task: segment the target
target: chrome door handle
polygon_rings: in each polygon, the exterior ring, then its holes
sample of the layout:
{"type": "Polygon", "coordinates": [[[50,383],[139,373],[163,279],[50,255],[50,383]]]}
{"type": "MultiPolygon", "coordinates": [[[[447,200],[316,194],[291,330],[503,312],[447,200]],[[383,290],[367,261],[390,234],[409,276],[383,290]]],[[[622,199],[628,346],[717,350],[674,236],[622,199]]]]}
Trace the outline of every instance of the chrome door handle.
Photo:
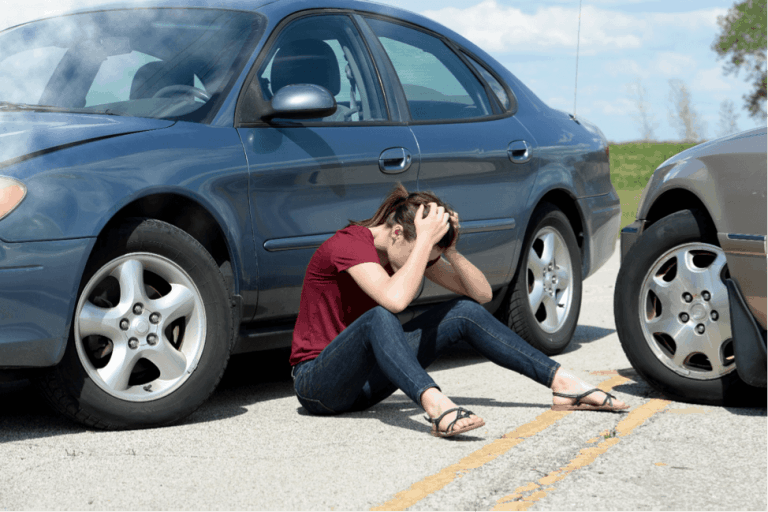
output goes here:
{"type": "Polygon", "coordinates": [[[388,149],[382,152],[379,159],[379,166],[381,171],[388,174],[397,174],[407,171],[411,165],[412,161],[412,157],[409,151],[404,148],[400,147],[388,149]]]}
{"type": "Polygon", "coordinates": [[[513,163],[521,164],[530,161],[531,157],[531,147],[525,140],[518,140],[510,143],[508,147],[508,156],[513,163]]]}

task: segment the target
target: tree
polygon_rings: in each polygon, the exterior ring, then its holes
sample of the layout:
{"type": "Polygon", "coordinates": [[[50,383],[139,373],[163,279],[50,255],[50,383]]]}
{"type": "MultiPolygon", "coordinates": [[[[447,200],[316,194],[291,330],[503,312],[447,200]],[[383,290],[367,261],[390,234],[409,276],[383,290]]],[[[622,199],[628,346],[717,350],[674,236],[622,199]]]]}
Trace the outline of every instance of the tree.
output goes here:
{"type": "Polygon", "coordinates": [[[745,95],[746,107],[752,118],[766,118],[766,52],[768,48],[766,33],[766,0],[747,0],[734,5],[725,16],[719,16],[718,21],[721,31],[711,47],[722,59],[727,57],[728,61],[725,66],[725,73],[737,75],[741,69],[745,68],[748,82],[752,82],[753,89],[751,94],[745,95]]]}
{"type": "Polygon", "coordinates": [[[638,77],[634,82],[628,85],[629,92],[631,99],[635,102],[637,110],[637,114],[635,114],[635,119],[639,126],[642,134],[642,140],[647,142],[655,140],[655,129],[659,126],[656,122],[650,106],[646,99],[646,90],[642,84],[641,79],[638,77]]]}
{"type": "Polygon", "coordinates": [[[721,102],[720,107],[719,136],[725,136],[740,131],[737,124],[738,116],[735,111],[735,106],[732,100],[725,100],[721,102]]]}
{"type": "Polygon", "coordinates": [[[690,92],[682,80],[669,80],[670,90],[669,99],[671,104],[671,108],[669,112],[670,123],[678,132],[681,139],[687,142],[697,142],[703,139],[705,135],[706,128],[705,124],[692,104],[690,92]]]}

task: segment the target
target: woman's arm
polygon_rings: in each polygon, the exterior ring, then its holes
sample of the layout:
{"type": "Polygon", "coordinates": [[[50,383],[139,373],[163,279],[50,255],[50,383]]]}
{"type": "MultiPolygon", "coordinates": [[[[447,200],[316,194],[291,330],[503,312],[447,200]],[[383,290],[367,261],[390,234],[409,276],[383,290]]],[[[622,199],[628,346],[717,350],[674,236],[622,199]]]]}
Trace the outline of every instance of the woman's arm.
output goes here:
{"type": "Polygon", "coordinates": [[[396,271],[391,277],[379,263],[363,263],[350,267],[347,271],[364,292],[372,298],[380,305],[393,313],[398,313],[402,311],[412,302],[419,290],[431,249],[424,244],[424,248],[415,247],[404,266],[396,271]]]}
{"type": "Polygon", "coordinates": [[[492,291],[490,285],[482,272],[461,254],[454,250],[444,253],[445,261],[441,260],[431,267],[426,269],[425,276],[432,281],[457,294],[467,296],[482,304],[492,301],[492,291]]]}
{"type": "Polygon", "coordinates": [[[429,256],[434,246],[448,230],[448,224],[444,208],[432,204],[428,215],[422,219],[424,207],[420,206],[415,217],[417,236],[414,246],[404,265],[396,271],[394,275],[390,276],[379,263],[361,263],[346,270],[362,290],[379,304],[395,314],[404,310],[414,299],[420,288],[422,279],[424,275],[429,256]]]}
{"type": "MultiPolygon", "coordinates": [[[[483,273],[474,265],[456,250],[454,244],[446,249],[443,255],[447,262],[441,260],[431,267],[426,269],[425,276],[432,281],[455,293],[467,296],[482,304],[489,302],[493,299],[491,287],[483,273]]],[[[454,212],[451,217],[451,221],[458,232],[459,226],[458,214],[454,212]]]]}

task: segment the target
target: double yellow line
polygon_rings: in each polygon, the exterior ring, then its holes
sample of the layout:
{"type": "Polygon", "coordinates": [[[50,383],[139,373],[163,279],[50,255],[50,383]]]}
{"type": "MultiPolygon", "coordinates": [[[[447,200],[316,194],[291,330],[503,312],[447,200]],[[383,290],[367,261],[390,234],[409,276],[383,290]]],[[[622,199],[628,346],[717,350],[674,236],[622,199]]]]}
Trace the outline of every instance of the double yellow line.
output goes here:
{"type": "MultiPolygon", "coordinates": [[[[407,490],[397,493],[393,499],[370,510],[404,510],[443,488],[459,477],[488,463],[507,452],[528,438],[537,434],[571,413],[571,411],[554,411],[550,410],[538,416],[534,421],[520,427],[467,456],[458,462],[414,484],[407,490]]],[[[553,489],[551,485],[561,480],[574,471],[591,463],[598,456],[620,441],[621,437],[628,434],[654,414],[668,405],[668,401],[654,399],[629,413],[616,427],[617,437],[609,438],[593,447],[582,450],[580,454],[566,466],[549,474],[536,483],[532,482],[515,490],[512,494],[500,499],[493,510],[525,510],[553,489]]],[[[598,386],[602,390],[607,392],[615,387],[630,380],[618,375],[605,381],[598,386]]]]}

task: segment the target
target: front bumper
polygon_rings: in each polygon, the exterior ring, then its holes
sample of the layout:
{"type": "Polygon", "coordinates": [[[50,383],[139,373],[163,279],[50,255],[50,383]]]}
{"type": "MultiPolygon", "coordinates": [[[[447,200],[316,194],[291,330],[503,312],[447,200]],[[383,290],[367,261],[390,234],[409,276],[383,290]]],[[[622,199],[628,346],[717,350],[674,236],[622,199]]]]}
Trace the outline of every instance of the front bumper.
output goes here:
{"type": "Polygon", "coordinates": [[[642,233],[645,227],[645,220],[636,220],[636,221],[624,227],[621,231],[620,237],[621,249],[621,261],[623,262],[632,246],[642,233]]]}
{"type": "Polygon", "coordinates": [[[582,276],[584,280],[598,270],[610,257],[614,253],[617,233],[620,227],[621,215],[621,205],[617,193],[613,191],[607,194],[578,199],[579,209],[583,212],[585,245],[586,250],[582,276]]]}
{"type": "Polygon", "coordinates": [[[59,362],[64,353],[81,278],[88,257],[96,238],[79,239],[40,242],[8,243],[0,242],[0,368],[23,368],[52,366],[59,362]]]}

